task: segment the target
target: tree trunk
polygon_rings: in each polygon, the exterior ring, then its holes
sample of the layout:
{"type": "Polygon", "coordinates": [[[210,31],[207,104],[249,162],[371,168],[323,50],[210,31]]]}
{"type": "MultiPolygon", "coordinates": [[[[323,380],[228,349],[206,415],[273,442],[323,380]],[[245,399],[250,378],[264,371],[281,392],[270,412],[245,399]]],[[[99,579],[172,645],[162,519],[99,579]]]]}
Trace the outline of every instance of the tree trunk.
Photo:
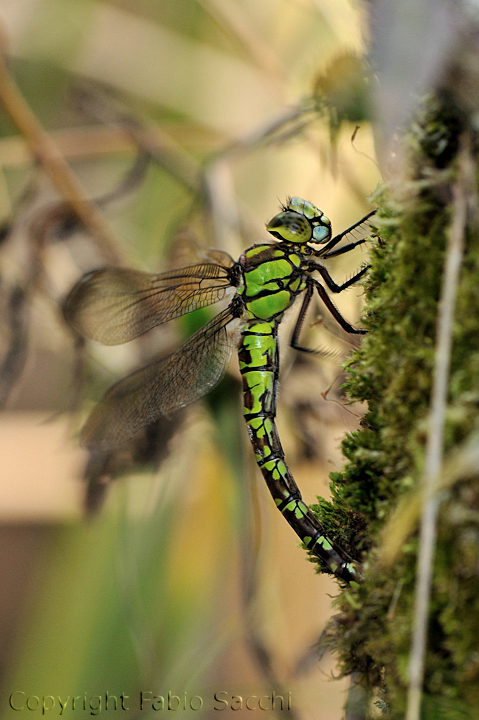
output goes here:
{"type": "Polygon", "coordinates": [[[410,671],[411,644],[418,631],[414,621],[418,579],[417,556],[425,541],[419,530],[430,502],[438,508],[436,544],[432,562],[432,583],[428,600],[427,638],[420,718],[479,718],[479,348],[479,227],[477,205],[477,136],[473,112],[465,111],[446,90],[425,97],[403,146],[407,167],[399,181],[387,183],[376,197],[378,239],[372,250],[364,324],[370,331],[348,365],[348,397],[367,401],[369,409],[359,431],[347,437],[342,446],[348,462],[343,472],[332,476],[333,503],[320,502],[317,513],[332,533],[331,518],[341,517],[341,532],[335,536],[357,557],[363,557],[365,582],[343,590],[336,602],[340,613],[330,630],[329,640],[339,652],[342,671],[354,675],[355,684],[368,690],[354,694],[367,700],[360,712],[364,718],[402,718],[412,712],[410,683],[418,669],[410,671]],[[448,385],[445,410],[437,416],[435,379],[444,367],[439,328],[447,310],[453,309],[450,364],[445,366],[448,385]],[[462,260],[453,297],[443,300],[445,271],[453,240],[463,244],[462,260]],[[438,449],[431,449],[435,421],[444,435],[438,449]],[[428,477],[434,488],[429,498],[423,487],[428,477]],[[440,466],[431,479],[431,459],[440,466]]]}

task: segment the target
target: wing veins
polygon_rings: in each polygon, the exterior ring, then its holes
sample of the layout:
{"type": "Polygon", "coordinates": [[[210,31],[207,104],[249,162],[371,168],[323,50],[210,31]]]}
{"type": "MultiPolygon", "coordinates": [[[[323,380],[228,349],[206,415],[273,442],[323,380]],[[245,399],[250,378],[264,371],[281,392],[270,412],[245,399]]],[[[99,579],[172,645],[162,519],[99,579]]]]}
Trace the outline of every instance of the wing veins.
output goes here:
{"type": "Polygon", "coordinates": [[[227,325],[235,318],[229,306],[188,339],[176,351],[165,357],[156,360],[124,378],[110,388],[99,405],[95,407],[82,430],[81,437],[82,445],[109,448],[124,443],[143,427],[151,423],[160,416],[170,413],[199,399],[215,386],[220,379],[230,358],[234,340],[227,334],[227,325]]]}
{"type": "Polygon", "coordinates": [[[81,334],[109,345],[119,344],[133,339],[157,326],[174,318],[223,299],[227,289],[231,286],[228,269],[219,265],[210,263],[185,268],[156,275],[117,268],[108,268],[93,272],[89,278],[82,280],[74,287],[65,303],[65,312],[68,320],[81,334]]]}

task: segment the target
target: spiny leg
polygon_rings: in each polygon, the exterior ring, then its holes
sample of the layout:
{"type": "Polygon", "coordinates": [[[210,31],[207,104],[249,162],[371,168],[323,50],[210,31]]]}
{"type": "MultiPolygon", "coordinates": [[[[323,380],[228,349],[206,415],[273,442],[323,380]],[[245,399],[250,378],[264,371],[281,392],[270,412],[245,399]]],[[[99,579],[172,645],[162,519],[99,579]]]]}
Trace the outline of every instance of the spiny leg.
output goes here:
{"type": "Polygon", "coordinates": [[[333,292],[339,293],[346,289],[363,277],[370,267],[370,265],[365,266],[348,280],[341,285],[336,284],[336,283],[332,278],[329,272],[323,265],[318,265],[314,268],[320,273],[329,289],[333,292]]]}
{"type": "MultiPolygon", "coordinates": [[[[328,253],[349,233],[353,231],[362,224],[366,222],[370,217],[376,213],[376,210],[369,213],[356,223],[351,226],[338,235],[331,239],[318,253],[322,257],[331,257],[332,255],[328,253]]],[[[349,244],[342,249],[338,250],[335,254],[339,255],[352,249],[366,241],[364,240],[360,240],[349,244]]]]}
{"type": "MultiPolygon", "coordinates": [[[[349,279],[339,286],[334,280],[325,266],[318,264],[312,264],[310,269],[320,273],[326,284],[332,292],[339,293],[351,286],[363,277],[369,269],[370,265],[364,267],[349,279]]],[[[304,299],[297,320],[290,343],[292,347],[303,352],[316,353],[314,349],[304,347],[299,344],[299,336],[313,292],[313,285],[308,283],[304,299]]],[[[333,316],[343,329],[350,334],[366,334],[367,331],[355,328],[345,320],[337,308],[333,304],[322,285],[313,280],[319,295],[333,316]]],[[[363,223],[377,211],[373,211],[365,217],[329,242],[318,255],[325,258],[345,253],[364,243],[365,239],[358,240],[330,253],[323,254],[325,249],[332,247],[347,234],[363,223]]]]}
{"type": "Polygon", "coordinates": [[[321,299],[340,326],[349,334],[367,334],[367,330],[354,328],[342,315],[329,297],[324,287],[318,281],[313,281],[316,289],[321,299]]]}
{"type": "MultiPolygon", "coordinates": [[[[314,287],[316,287],[318,293],[326,306],[341,327],[350,334],[367,334],[366,330],[355,328],[345,320],[339,311],[334,305],[321,284],[311,279],[307,286],[303,300],[293,332],[290,343],[291,347],[299,351],[318,355],[318,351],[312,348],[308,348],[299,344],[299,337],[312,296],[314,287]]],[[[357,275],[349,281],[349,284],[358,279],[357,275]]],[[[367,268],[357,274],[360,276],[363,275],[367,268]]]]}
{"type": "Polygon", "coordinates": [[[296,350],[312,354],[318,354],[317,350],[303,346],[299,344],[299,335],[300,335],[306,313],[310,303],[314,289],[312,284],[308,284],[298,316],[296,321],[290,342],[290,346],[296,350]]]}
{"type": "Polygon", "coordinates": [[[346,253],[351,251],[357,247],[365,243],[368,238],[364,238],[353,242],[349,243],[340,248],[334,250],[325,254],[321,253],[320,256],[322,259],[326,259],[339,256],[346,253]]]}

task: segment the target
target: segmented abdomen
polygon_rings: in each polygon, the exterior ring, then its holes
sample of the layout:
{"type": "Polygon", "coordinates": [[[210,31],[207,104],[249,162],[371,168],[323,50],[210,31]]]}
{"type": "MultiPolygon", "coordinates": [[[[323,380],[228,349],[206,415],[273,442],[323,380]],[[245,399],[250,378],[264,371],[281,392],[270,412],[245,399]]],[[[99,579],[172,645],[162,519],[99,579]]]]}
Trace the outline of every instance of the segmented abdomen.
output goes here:
{"type": "Polygon", "coordinates": [[[242,332],[242,341],[239,351],[239,363],[243,381],[244,413],[249,435],[254,449],[256,460],[261,470],[275,503],[293,529],[310,550],[324,560],[335,574],[348,582],[357,577],[351,563],[345,562],[333,544],[326,536],[320,523],[302,499],[301,494],[291,473],[285,462],[283,450],[275,423],[277,386],[279,363],[279,355],[277,335],[277,320],[263,321],[253,319],[247,321],[242,332]]]}

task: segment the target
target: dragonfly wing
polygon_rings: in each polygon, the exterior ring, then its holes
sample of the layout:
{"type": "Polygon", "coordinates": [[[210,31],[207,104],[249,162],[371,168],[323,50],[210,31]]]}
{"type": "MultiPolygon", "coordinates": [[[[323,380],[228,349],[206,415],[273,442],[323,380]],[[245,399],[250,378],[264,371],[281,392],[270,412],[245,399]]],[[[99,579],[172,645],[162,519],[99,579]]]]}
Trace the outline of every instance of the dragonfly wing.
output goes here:
{"type": "Polygon", "coordinates": [[[101,402],[94,409],[82,430],[81,437],[82,445],[93,447],[110,448],[120,445],[132,437],[136,432],[162,415],[166,415],[201,398],[218,383],[230,358],[234,341],[227,331],[227,325],[233,318],[231,309],[227,308],[190,337],[177,351],[150,364],[131,374],[111,387],[101,402]]]}
{"type": "Polygon", "coordinates": [[[204,263],[159,274],[152,274],[140,271],[121,268],[105,268],[87,273],[72,289],[64,304],[64,313],[67,320],[80,334],[108,345],[120,344],[136,338],[156,326],[174,318],[222,300],[231,285],[228,268],[215,263],[204,263]]]}
{"type": "Polygon", "coordinates": [[[216,249],[207,249],[202,251],[200,259],[204,259],[209,263],[215,263],[228,268],[233,266],[235,262],[231,256],[227,253],[223,251],[216,249]]]}

